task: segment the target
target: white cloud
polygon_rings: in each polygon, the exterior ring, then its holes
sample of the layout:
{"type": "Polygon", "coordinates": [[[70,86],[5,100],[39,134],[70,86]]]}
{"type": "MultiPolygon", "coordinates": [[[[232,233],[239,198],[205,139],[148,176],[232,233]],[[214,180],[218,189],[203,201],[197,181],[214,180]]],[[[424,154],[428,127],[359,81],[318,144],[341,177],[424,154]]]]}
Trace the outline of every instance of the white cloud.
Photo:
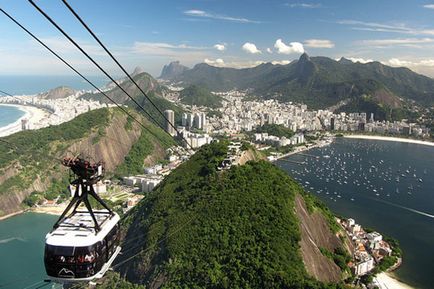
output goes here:
{"type": "Polygon", "coordinates": [[[387,61],[387,64],[394,66],[399,66],[399,67],[403,66],[407,66],[411,65],[411,62],[403,60],[401,60],[397,58],[392,58],[387,61]]]}
{"type": "Polygon", "coordinates": [[[355,63],[359,62],[360,63],[364,64],[366,63],[373,62],[373,60],[371,59],[358,58],[352,57],[345,57],[355,63]]]}
{"type": "Polygon", "coordinates": [[[220,67],[224,67],[225,65],[224,60],[220,58],[214,60],[206,58],[205,57],[204,62],[207,64],[213,66],[220,67]]]}
{"type": "Polygon", "coordinates": [[[271,54],[273,53],[272,49],[271,48],[267,48],[266,51],[271,54]]]}
{"type": "Polygon", "coordinates": [[[330,40],[322,39],[309,39],[304,41],[304,45],[307,47],[314,48],[332,48],[336,45],[330,40]]]}
{"type": "Polygon", "coordinates": [[[292,62],[289,60],[282,60],[280,61],[272,61],[271,63],[274,65],[286,65],[292,62]]]}
{"type": "Polygon", "coordinates": [[[430,9],[434,9],[434,4],[427,4],[422,6],[425,8],[430,9]]]}
{"type": "Polygon", "coordinates": [[[320,8],[322,5],[319,3],[287,3],[285,5],[291,8],[307,8],[311,9],[316,8],[320,8]]]}
{"type": "Polygon", "coordinates": [[[201,10],[197,10],[193,9],[194,10],[190,10],[184,11],[184,14],[191,17],[205,18],[219,20],[220,20],[243,23],[261,23],[258,21],[252,20],[245,18],[237,17],[233,17],[222,15],[212,13],[201,10]]]}
{"type": "Polygon", "coordinates": [[[261,64],[265,63],[265,61],[236,61],[226,62],[222,60],[224,59],[214,59],[216,60],[205,58],[203,61],[209,65],[217,67],[227,67],[240,69],[243,68],[249,68],[257,66],[261,64]]]}
{"type": "Polygon", "coordinates": [[[395,39],[385,39],[363,40],[357,42],[362,45],[379,47],[394,46],[402,46],[417,47],[421,47],[418,45],[434,43],[434,39],[432,38],[397,38],[395,39]]]}
{"type": "Polygon", "coordinates": [[[214,48],[220,51],[225,51],[226,49],[226,48],[225,44],[216,44],[215,43],[214,48]]]}
{"type": "Polygon", "coordinates": [[[247,43],[243,44],[242,49],[247,52],[253,54],[258,54],[263,53],[258,49],[257,49],[256,45],[252,43],[246,42],[247,43]]]}
{"type": "Polygon", "coordinates": [[[409,60],[404,60],[396,58],[391,58],[387,62],[383,63],[385,64],[398,67],[434,67],[434,59],[426,59],[413,61],[409,60]]]}
{"type": "Polygon", "coordinates": [[[205,47],[197,46],[191,46],[184,44],[172,44],[161,42],[135,42],[133,45],[132,50],[134,53],[151,55],[168,56],[172,56],[172,55],[184,52],[205,50],[209,48],[205,47]]]}
{"type": "Polygon", "coordinates": [[[337,22],[338,24],[351,26],[352,29],[357,30],[379,32],[385,32],[406,34],[415,35],[434,35],[434,29],[419,28],[415,27],[411,27],[403,23],[391,24],[387,24],[372,22],[368,22],[353,20],[342,20],[337,22]]]}
{"type": "Polygon", "coordinates": [[[302,43],[296,42],[292,42],[287,45],[281,40],[283,39],[279,39],[275,42],[274,46],[277,50],[279,54],[283,54],[300,53],[304,53],[304,48],[302,43]]]}

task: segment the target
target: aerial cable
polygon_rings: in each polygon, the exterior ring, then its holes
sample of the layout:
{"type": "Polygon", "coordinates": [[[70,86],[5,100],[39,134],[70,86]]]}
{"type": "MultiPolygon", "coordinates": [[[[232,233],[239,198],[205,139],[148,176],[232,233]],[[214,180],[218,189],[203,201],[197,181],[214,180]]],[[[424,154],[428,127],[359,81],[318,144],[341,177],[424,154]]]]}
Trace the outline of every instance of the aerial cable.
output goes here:
{"type": "Polygon", "coordinates": [[[12,97],[16,97],[14,96],[13,95],[1,90],[0,89],[0,93],[1,93],[8,96],[12,97]]]}
{"type": "Polygon", "coordinates": [[[17,25],[34,39],[55,56],[62,62],[83,79],[87,82],[98,91],[125,113],[141,126],[144,129],[158,139],[160,138],[156,135],[147,127],[135,117],[128,112],[125,108],[120,105],[99,88],[91,81],[70,64],[63,58],[50,48],[42,41],[36,36],[1,8],[0,7],[0,12],[1,12],[17,25]]]}
{"type": "Polygon", "coordinates": [[[93,58],[76,43],[61,27],[32,0],[28,0],[37,10],[41,14],[74,45],[83,54],[104,74],[121,90],[152,120],[163,130],[170,135],[169,133],[165,131],[164,127],[148,112],[119,84],[115,80],[112,76],[105,71],[93,58]]]}
{"type": "MultiPolygon", "coordinates": [[[[168,122],[170,126],[174,129],[179,136],[182,137],[185,142],[192,148],[191,146],[186,139],[182,136],[181,135],[177,128],[170,122],[161,110],[155,104],[152,100],[145,92],[137,83],[126,70],[113,55],[109,50],[100,40],[84,21],[76,12],[67,2],[66,0],[62,0],[63,2],[71,12],[98,43],[105,51],[130,80],[140,91],[145,97],[154,107],[164,118],[166,122],[168,122]]],[[[29,1],[32,2],[31,0],[29,1]]]]}

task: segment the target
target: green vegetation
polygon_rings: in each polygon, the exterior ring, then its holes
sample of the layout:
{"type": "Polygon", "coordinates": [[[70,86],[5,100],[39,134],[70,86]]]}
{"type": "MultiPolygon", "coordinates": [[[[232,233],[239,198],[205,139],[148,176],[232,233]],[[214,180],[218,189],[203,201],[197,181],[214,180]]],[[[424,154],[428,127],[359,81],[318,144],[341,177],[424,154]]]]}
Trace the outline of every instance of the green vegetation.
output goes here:
{"type": "Polygon", "coordinates": [[[189,105],[204,106],[212,108],[222,107],[221,103],[223,99],[220,96],[212,94],[209,90],[201,86],[195,85],[191,85],[181,91],[180,95],[180,99],[182,103],[189,105]]]}
{"type": "Polygon", "coordinates": [[[227,154],[227,142],[220,142],[205,146],[190,159],[175,170],[146,198],[137,205],[124,221],[124,226],[129,226],[126,236],[124,247],[128,253],[121,256],[119,262],[135,253],[139,254],[121,269],[121,275],[126,274],[129,281],[146,285],[157,280],[163,280],[162,288],[343,288],[343,285],[323,284],[308,276],[299,251],[300,234],[298,221],[294,211],[294,196],[303,189],[283,171],[268,162],[249,162],[243,166],[234,166],[229,171],[219,172],[215,169],[227,154]],[[127,251],[132,245],[127,240],[135,238],[133,253],[127,251]]]}
{"type": "Polygon", "coordinates": [[[155,127],[148,127],[158,138],[158,140],[153,136],[143,129],[141,134],[138,140],[132,147],[128,153],[125,157],[125,161],[121,165],[117,167],[115,174],[119,177],[138,174],[143,174],[144,164],[144,159],[155,151],[155,144],[158,142],[162,142],[163,148],[167,148],[175,144],[174,140],[163,131],[155,127]]]}
{"type": "Polygon", "coordinates": [[[347,264],[351,261],[351,257],[346,250],[341,247],[337,247],[334,251],[335,252],[331,252],[327,249],[320,246],[320,250],[323,255],[334,261],[337,266],[343,271],[345,271],[349,272],[350,270],[347,264]]]}
{"type": "Polygon", "coordinates": [[[54,177],[61,178],[65,173],[60,169],[58,164],[59,160],[58,156],[65,153],[66,147],[73,142],[78,140],[94,132],[101,135],[108,123],[111,115],[108,109],[99,109],[81,115],[71,121],[57,126],[53,126],[33,131],[24,131],[2,138],[12,145],[0,142],[0,168],[5,168],[12,163],[21,165],[19,173],[3,182],[0,186],[0,195],[6,193],[11,193],[15,190],[23,190],[29,187],[38,176],[43,177],[47,176],[46,171],[51,170],[54,177]]]}
{"type": "Polygon", "coordinates": [[[255,132],[258,133],[268,133],[268,135],[274,135],[272,136],[291,138],[294,134],[294,133],[291,129],[287,128],[282,125],[274,124],[264,124],[263,126],[256,128],[255,132]]]}
{"type": "MultiPolygon", "coordinates": [[[[12,170],[13,176],[0,183],[0,194],[10,194],[29,189],[33,183],[44,184],[48,188],[42,192],[35,192],[24,200],[24,206],[34,205],[44,198],[50,200],[57,199],[59,203],[69,197],[69,193],[66,189],[69,182],[67,170],[60,164],[60,160],[68,153],[76,154],[77,152],[68,150],[75,144],[88,138],[93,146],[106,136],[106,130],[108,126],[117,121],[123,121],[125,116],[120,110],[104,108],[83,114],[72,120],[57,126],[52,126],[37,130],[21,132],[2,138],[6,142],[0,142],[0,171],[12,170]]],[[[125,163],[118,167],[118,171],[128,173],[142,172],[143,160],[153,152],[155,147],[161,146],[161,158],[164,154],[163,149],[173,144],[174,140],[162,131],[142,118],[148,129],[152,131],[156,138],[145,129],[126,157],[125,163]]],[[[139,127],[128,118],[125,126],[131,129],[139,127]]]]}

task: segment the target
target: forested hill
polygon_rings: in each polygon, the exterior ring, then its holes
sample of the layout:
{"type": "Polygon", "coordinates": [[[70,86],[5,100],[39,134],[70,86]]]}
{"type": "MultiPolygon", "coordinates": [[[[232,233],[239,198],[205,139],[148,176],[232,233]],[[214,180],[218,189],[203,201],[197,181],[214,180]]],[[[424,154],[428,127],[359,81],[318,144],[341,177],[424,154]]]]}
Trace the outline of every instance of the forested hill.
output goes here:
{"type": "Polygon", "coordinates": [[[23,208],[22,201],[33,192],[44,194],[46,198],[56,197],[68,187],[68,172],[59,162],[65,156],[75,156],[79,154],[97,161],[101,160],[105,162],[106,169],[110,173],[116,172],[125,174],[142,172],[143,160],[148,156],[153,155],[147,161],[163,159],[165,155],[165,148],[173,144],[173,140],[162,131],[131,110],[157,137],[144,130],[118,109],[109,109],[105,108],[85,113],[66,123],[37,130],[24,131],[2,138],[0,144],[0,216],[18,211],[23,208]]]}
{"type": "MultiPolygon", "coordinates": [[[[310,245],[306,251],[311,251],[310,268],[305,268],[306,259],[300,248],[304,238],[300,226],[307,226],[311,240],[306,238],[306,244],[318,244],[317,235],[322,235],[330,241],[321,246],[330,250],[343,244],[332,231],[333,219],[327,209],[317,205],[316,201],[308,197],[300,186],[283,171],[272,164],[264,161],[253,161],[241,166],[234,166],[229,171],[219,172],[215,168],[226,155],[227,147],[226,143],[215,143],[203,147],[188,161],[177,168],[148,196],[137,205],[124,221],[123,226],[127,231],[122,247],[124,252],[117,260],[121,276],[125,276],[128,282],[142,285],[146,288],[326,288],[344,288],[339,283],[343,275],[338,266],[322,255],[312,256],[320,251],[318,247],[310,245]],[[312,218],[314,223],[324,224],[321,232],[310,226],[297,211],[301,208],[312,218]],[[316,274],[312,267],[322,268],[324,274],[316,274]],[[335,282],[328,285],[314,278],[335,282]],[[297,207],[296,202],[301,202],[301,207],[297,207]]],[[[115,283],[116,277],[105,282],[102,287],[111,288],[115,283]]],[[[130,288],[118,279],[116,284],[130,288]]]]}
{"type": "MultiPolygon", "coordinates": [[[[170,102],[163,97],[167,90],[165,86],[159,84],[158,81],[149,74],[145,72],[140,72],[142,73],[133,74],[132,78],[147,95],[156,106],[162,111],[169,109],[175,111],[175,116],[178,121],[180,119],[182,110],[176,105],[170,102]]],[[[145,108],[148,113],[152,115],[153,118],[163,123],[163,118],[145,96],[141,92],[134,83],[127,79],[122,79],[119,85],[141,106],[145,108]]],[[[139,111],[143,114],[143,111],[118,87],[111,84],[112,88],[105,92],[107,95],[119,104],[124,104],[139,111]]],[[[97,100],[104,103],[112,104],[113,103],[100,93],[86,93],[81,98],[97,100]]]]}
{"type": "Polygon", "coordinates": [[[207,107],[214,108],[221,107],[223,98],[220,96],[212,94],[207,88],[195,85],[191,85],[183,89],[180,93],[180,98],[181,102],[187,105],[205,106],[207,107]]]}
{"type": "Polygon", "coordinates": [[[250,89],[257,95],[267,98],[276,98],[281,100],[303,102],[314,108],[324,108],[336,104],[341,100],[357,98],[366,95],[370,97],[380,104],[395,108],[402,107],[402,100],[407,101],[412,100],[422,105],[434,105],[434,79],[416,73],[407,68],[399,67],[392,67],[376,62],[372,62],[364,64],[353,62],[344,58],[338,61],[325,57],[310,57],[304,53],[299,59],[286,65],[274,65],[268,62],[252,68],[240,69],[215,67],[202,63],[173,77],[171,81],[181,81],[186,85],[195,84],[207,87],[213,91],[224,91],[232,89],[250,89]]]}

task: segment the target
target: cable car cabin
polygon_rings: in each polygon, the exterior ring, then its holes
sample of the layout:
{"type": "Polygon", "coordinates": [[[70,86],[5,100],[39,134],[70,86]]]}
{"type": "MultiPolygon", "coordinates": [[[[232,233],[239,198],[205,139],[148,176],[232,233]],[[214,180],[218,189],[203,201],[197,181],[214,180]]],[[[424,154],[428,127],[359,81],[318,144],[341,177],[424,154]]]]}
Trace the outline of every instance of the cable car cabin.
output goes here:
{"type": "Polygon", "coordinates": [[[95,231],[91,214],[88,212],[77,211],[73,214],[62,221],[57,228],[46,235],[46,241],[44,261],[47,275],[54,281],[70,282],[77,281],[87,281],[102,277],[109,268],[121,249],[119,245],[119,216],[114,213],[110,213],[106,210],[96,210],[92,212],[100,225],[100,231],[95,231]]]}

